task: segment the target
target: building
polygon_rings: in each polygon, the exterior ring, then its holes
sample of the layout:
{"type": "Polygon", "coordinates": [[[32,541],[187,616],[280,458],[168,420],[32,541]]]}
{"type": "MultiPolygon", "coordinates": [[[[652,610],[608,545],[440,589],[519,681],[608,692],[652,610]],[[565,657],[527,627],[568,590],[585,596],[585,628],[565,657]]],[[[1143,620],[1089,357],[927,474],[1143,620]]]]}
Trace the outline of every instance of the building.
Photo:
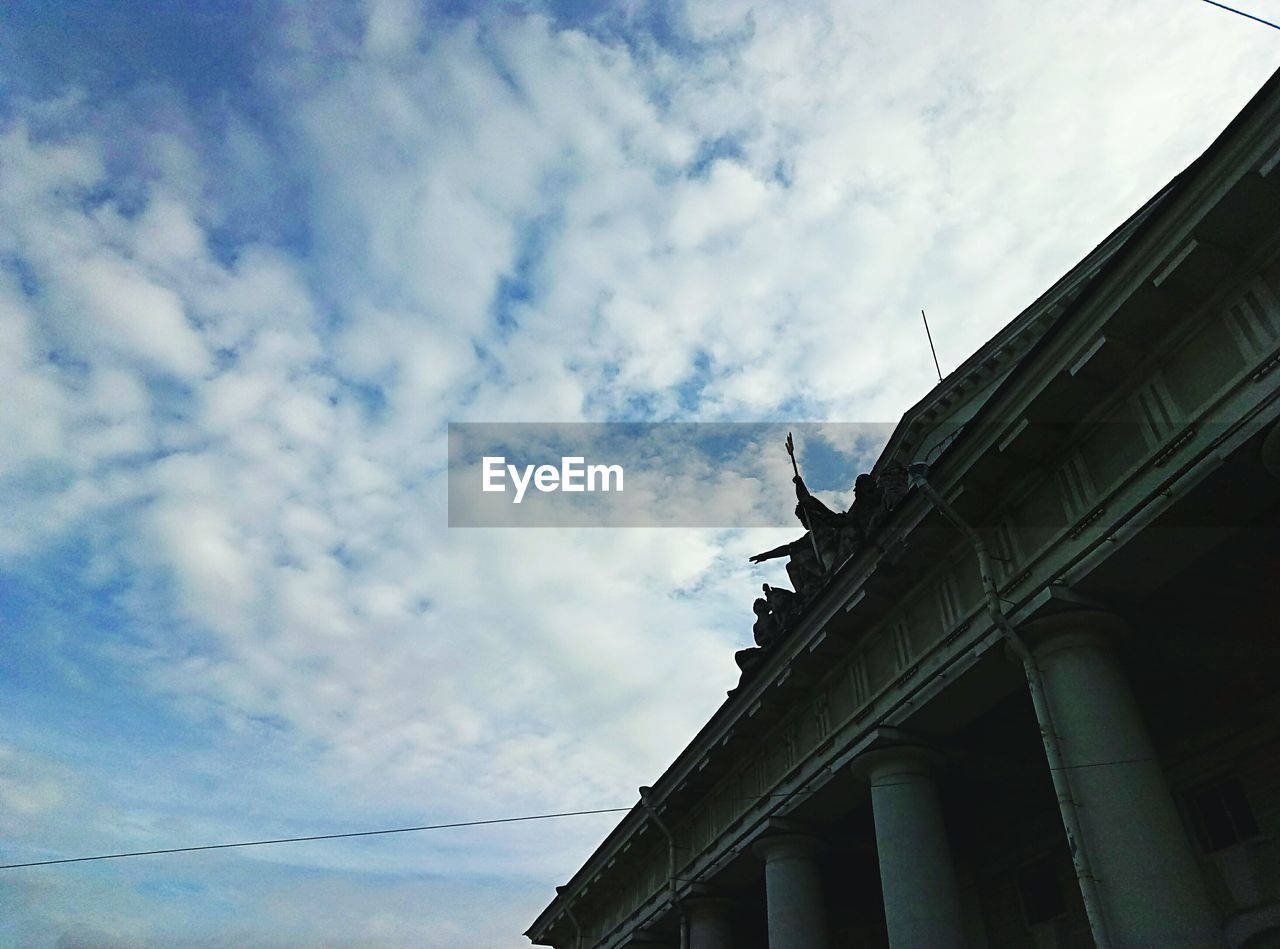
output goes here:
{"type": "Polygon", "coordinates": [[[1280,73],[1276,74],[1205,153],[902,418],[871,475],[906,469],[910,487],[857,552],[832,570],[786,630],[756,656],[741,684],[528,929],[533,943],[567,949],[634,947],[769,949],[1009,947],[1280,947],[1280,370],[1280,73]]]}

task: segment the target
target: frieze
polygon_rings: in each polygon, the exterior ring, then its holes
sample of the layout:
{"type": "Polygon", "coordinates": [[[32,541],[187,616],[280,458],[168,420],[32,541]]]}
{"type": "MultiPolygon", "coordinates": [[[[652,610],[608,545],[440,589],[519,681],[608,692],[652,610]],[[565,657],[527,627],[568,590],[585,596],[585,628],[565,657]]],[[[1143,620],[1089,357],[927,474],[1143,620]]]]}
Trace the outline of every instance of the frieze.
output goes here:
{"type": "MultiPolygon", "coordinates": [[[[1280,330],[1280,308],[1267,287],[1255,281],[1214,319],[1152,359],[1127,394],[1118,393],[1108,412],[1080,426],[1072,443],[1062,445],[1060,466],[1034,470],[1019,485],[1009,485],[1005,507],[992,513],[992,531],[1005,593],[1011,593],[1038,575],[1041,583],[1061,575],[1061,564],[1048,564],[1049,553],[1066,539],[1095,543],[1105,534],[1107,510],[1126,510],[1125,494],[1140,490],[1138,473],[1170,459],[1172,452],[1201,446],[1208,436],[1192,422],[1251,378],[1249,368],[1270,339],[1270,354],[1280,330]],[[1190,348],[1219,354],[1228,340],[1242,349],[1241,358],[1219,360],[1207,383],[1180,369],[1195,362],[1190,348]],[[1132,438],[1135,422],[1146,437],[1132,438]]],[[[886,696],[915,680],[930,654],[974,629],[979,602],[976,591],[957,584],[954,565],[942,559],[937,568],[902,592],[896,608],[857,639],[851,651],[834,665],[812,700],[777,721],[726,775],[716,781],[673,827],[682,873],[688,872],[699,856],[742,825],[748,814],[770,809],[769,799],[789,777],[819,754],[829,754],[850,727],[864,728],[886,696]],[[936,622],[925,623],[920,604],[927,603],[936,622]]],[[[745,683],[770,653],[781,648],[840,566],[875,542],[888,516],[906,496],[905,473],[890,470],[876,477],[859,475],[853,505],[845,512],[831,511],[810,495],[796,469],[797,515],[807,530],[795,543],[753,558],[754,563],[786,555],[795,591],[766,585],[756,603],[751,658],[739,662],[745,683]],[[802,565],[790,567],[798,551],[802,565]]],[[[608,908],[593,900],[591,931],[599,936],[616,931],[639,909],[659,899],[667,881],[663,852],[627,853],[616,870],[639,882],[608,908]]]]}

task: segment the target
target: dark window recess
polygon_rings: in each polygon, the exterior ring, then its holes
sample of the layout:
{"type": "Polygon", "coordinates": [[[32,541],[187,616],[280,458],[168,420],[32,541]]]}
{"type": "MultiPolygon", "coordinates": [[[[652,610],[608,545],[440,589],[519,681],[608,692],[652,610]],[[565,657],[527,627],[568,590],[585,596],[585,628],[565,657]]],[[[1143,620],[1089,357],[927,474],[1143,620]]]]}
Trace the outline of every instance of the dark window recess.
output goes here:
{"type": "Polygon", "coordinates": [[[1259,829],[1240,780],[1232,777],[1198,791],[1191,796],[1197,834],[1202,848],[1207,854],[1258,836],[1259,829]]]}
{"type": "Polygon", "coordinates": [[[1022,868],[1019,873],[1018,888],[1024,916],[1027,926],[1034,926],[1065,914],[1066,906],[1055,863],[1051,858],[1044,858],[1022,868]]]}

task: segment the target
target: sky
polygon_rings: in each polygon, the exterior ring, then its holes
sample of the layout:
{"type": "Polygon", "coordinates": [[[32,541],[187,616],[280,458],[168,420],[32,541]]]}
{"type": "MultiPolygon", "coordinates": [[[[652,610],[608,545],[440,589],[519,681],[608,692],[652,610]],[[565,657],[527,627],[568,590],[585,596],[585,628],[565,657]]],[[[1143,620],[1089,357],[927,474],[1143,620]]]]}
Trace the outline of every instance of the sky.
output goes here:
{"type": "MultiPolygon", "coordinates": [[[[1202,151],[1280,63],[1280,33],[1195,0],[850,3],[314,2],[0,2],[0,863],[633,805],[736,684],[733,651],[750,644],[751,601],[761,582],[785,583],[780,561],[752,567],[746,556],[792,537],[794,529],[449,528],[445,485],[450,422],[895,422],[936,380],[917,314],[927,308],[943,370],[953,369],[1202,151]]],[[[25,947],[330,946],[510,947],[619,818],[602,816],[0,871],[0,943],[25,947]]],[[[849,468],[818,485],[835,504],[875,450],[845,443],[849,468]]],[[[759,470],[790,476],[782,446],[768,446],[759,470]]],[[[1275,0],[1254,0],[1251,12],[1280,19],[1275,0]]]]}

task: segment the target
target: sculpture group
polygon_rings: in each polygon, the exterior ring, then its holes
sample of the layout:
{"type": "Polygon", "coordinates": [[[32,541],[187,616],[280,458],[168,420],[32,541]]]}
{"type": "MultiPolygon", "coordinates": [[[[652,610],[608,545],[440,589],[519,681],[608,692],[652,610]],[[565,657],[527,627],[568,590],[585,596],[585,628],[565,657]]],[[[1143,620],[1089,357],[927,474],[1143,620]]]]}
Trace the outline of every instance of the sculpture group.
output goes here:
{"type": "Polygon", "coordinates": [[[736,652],[735,657],[745,679],[761,662],[769,649],[786,635],[807,603],[819,592],[826,580],[842,566],[875,542],[874,536],[887,517],[907,493],[906,471],[900,466],[890,466],[875,475],[859,474],[855,480],[853,501],[848,510],[841,512],[832,510],[809,491],[798,470],[792,436],[788,434],[786,448],[792,463],[797,502],[795,513],[806,531],[800,538],[751,557],[749,562],[758,563],[785,556],[789,559],[785,568],[795,590],[763,585],[763,596],[754,601],[753,637],[757,646],[736,652]]]}

